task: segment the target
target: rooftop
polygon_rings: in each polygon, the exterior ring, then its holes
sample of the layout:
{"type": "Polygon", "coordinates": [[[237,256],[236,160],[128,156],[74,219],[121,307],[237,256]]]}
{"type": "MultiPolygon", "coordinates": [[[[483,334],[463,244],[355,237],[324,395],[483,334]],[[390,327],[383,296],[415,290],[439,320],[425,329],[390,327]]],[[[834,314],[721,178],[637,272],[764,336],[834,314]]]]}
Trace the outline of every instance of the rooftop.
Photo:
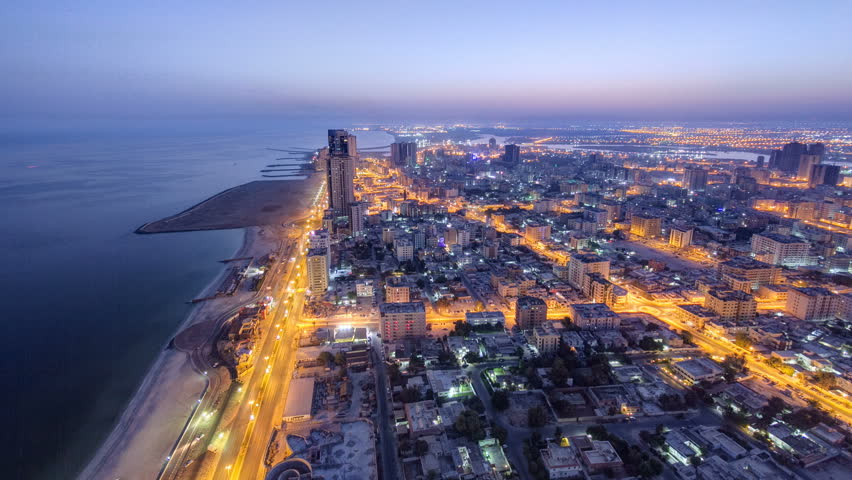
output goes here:
{"type": "Polygon", "coordinates": [[[778,268],[778,267],[754,259],[750,257],[741,256],[739,257],[735,257],[720,264],[720,265],[732,268],[751,270],[759,269],[778,268]]]}
{"type": "Polygon", "coordinates": [[[708,375],[716,375],[722,373],[722,368],[712,361],[706,358],[698,358],[696,359],[686,360],[674,363],[677,367],[689,373],[694,378],[699,378],[708,375]]]}
{"type": "Polygon", "coordinates": [[[711,290],[708,294],[720,300],[725,301],[745,301],[753,299],[753,296],[741,291],[727,290],[711,290]]]}
{"type": "Polygon", "coordinates": [[[609,308],[606,304],[598,303],[590,303],[586,304],[572,304],[571,307],[577,316],[578,315],[588,318],[597,317],[595,318],[606,317],[617,317],[618,315],[609,308]]]}
{"type": "Polygon", "coordinates": [[[760,233],[759,236],[766,238],[779,243],[790,244],[807,244],[807,242],[799,238],[788,235],[784,235],[775,233],[760,233]]]}
{"type": "Polygon", "coordinates": [[[676,305],[676,307],[699,317],[717,317],[718,315],[714,312],[710,310],[699,304],[684,304],[682,305],[676,305]]]}
{"type": "Polygon", "coordinates": [[[465,315],[467,321],[470,322],[471,320],[488,321],[496,321],[503,322],[505,321],[505,317],[503,313],[499,311],[482,311],[480,312],[466,312],[465,315]]]}
{"type": "Polygon", "coordinates": [[[295,417],[304,415],[306,416],[311,414],[311,409],[313,398],[314,385],[315,381],[314,378],[298,378],[291,380],[283,417],[295,417]]]}
{"type": "Polygon", "coordinates": [[[425,313],[425,305],[421,302],[406,302],[404,303],[382,303],[380,306],[380,310],[381,314],[415,313],[425,313]]]}
{"type": "Polygon", "coordinates": [[[830,296],[834,294],[831,291],[823,287],[799,287],[792,289],[810,297],[821,296],[830,296]]]}
{"type": "Polygon", "coordinates": [[[583,263],[596,263],[610,261],[603,258],[598,255],[594,254],[575,254],[571,256],[571,261],[575,260],[579,261],[583,263]]]}

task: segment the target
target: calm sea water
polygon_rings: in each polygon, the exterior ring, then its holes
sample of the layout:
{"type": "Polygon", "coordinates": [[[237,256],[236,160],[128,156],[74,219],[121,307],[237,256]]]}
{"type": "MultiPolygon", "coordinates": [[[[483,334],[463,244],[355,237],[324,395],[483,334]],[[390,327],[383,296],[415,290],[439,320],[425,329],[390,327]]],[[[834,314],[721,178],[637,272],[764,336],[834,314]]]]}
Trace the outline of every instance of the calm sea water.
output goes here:
{"type": "MultiPolygon", "coordinates": [[[[191,309],[187,303],[223,268],[216,260],[228,258],[242,245],[243,230],[152,235],[137,235],[132,232],[142,223],[178,212],[226,188],[260,178],[259,170],[286,155],[266,148],[319,147],[325,140],[324,126],[282,125],[279,129],[251,132],[183,135],[179,133],[134,135],[0,135],[0,240],[3,343],[0,372],[4,393],[1,397],[3,477],[8,478],[45,479],[70,478],[81,469],[105,437],[152,362],[191,309]]],[[[393,141],[385,134],[359,135],[359,146],[376,146],[393,141]]]]}

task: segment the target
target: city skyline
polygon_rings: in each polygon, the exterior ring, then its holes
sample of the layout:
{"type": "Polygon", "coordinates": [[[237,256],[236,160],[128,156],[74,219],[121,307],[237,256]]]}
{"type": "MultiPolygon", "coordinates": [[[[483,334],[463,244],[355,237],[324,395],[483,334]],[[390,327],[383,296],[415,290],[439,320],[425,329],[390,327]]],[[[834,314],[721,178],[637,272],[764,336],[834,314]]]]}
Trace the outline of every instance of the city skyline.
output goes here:
{"type": "Polygon", "coordinates": [[[85,6],[60,6],[44,1],[40,5],[3,6],[1,60],[9,73],[3,81],[4,120],[62,118],[252,117],[302,115],[351,117],[366,121],[605,119],[678,120],[847,120],[852,109],[851,64],[845,60],[852,35],[842,22],[851,13],[848,2],[830,2],[814,9],[801,9],[796,2],[774,3],[770,6],[733,3],[682,6],[667,2],[650,5],[626,4],[604,7],[546,2],[524,10],[505,3],[435,4],[404,9],[384,2],[348,8],[346,3],[283,5],[269,3],[234,10],[198,3],[136,6],[97,1],[85,6]]]}

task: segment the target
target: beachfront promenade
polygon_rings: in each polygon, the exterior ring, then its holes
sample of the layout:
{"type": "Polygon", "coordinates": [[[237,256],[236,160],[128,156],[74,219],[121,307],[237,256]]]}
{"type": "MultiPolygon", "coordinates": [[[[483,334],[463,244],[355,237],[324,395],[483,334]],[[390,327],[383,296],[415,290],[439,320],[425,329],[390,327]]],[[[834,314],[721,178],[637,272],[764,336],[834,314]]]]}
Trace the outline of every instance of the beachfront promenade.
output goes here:
{"type": "MultiPolygon", "coordinates": [[[[265,451],[271,432],[282,412],[292,366],[293,344],[304,300],[304,267],[305,232],[314,227],[322,210],[317,207],[322,191],[321,185],[309,205],[290,214],[288,220],[300,218],[285,228],[274,226],[248,228],[244,245],[236,255],[258,257],[271,252],[278,253],[278,260],[267,275],[266,286],[261,292],[243,293],[201,304],[191,313],[175,338],[179,340],[189,337],[191,341],[177,341],[162,352],[151,368],[110,435],[78,478],[84,479],[145,478],[191,478],[197,470],[215,467],[216,478],[255,478],[251,472],[261,473],[265,451]],[[223,367],[213,368],[210,357],[214,341],[223,324],[241,307],[256,300],[262,296],[271,296],[274,301],[255,360],[255,366],[242,385],[230,383],[223,367]],[[235,400],[239,401],[238,413],[221,424],[223,410],[235,400]],[[213,451],[205,453],[208,443],[213,451]],[[249,469],[234,467],[252,465],[249,469]]],[[[213,288],[222,280],[220,274],[206,290],[213,288]]]]}

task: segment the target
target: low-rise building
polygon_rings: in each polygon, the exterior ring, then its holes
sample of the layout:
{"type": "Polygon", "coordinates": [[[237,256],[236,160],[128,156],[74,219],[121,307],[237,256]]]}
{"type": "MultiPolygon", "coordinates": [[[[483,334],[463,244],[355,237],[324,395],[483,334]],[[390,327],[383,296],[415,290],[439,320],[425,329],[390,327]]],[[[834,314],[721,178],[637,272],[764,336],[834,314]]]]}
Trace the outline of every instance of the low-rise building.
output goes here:
{"type": "Polygon", "coordinates": [[[309,420],[312,416],[312,405],[315,383],[315,379],[311,377],[305,378],[296,378],[291,380],[284,409],[283,418],[284,422],[297,422],[309,420]]]}
{"type": "Polygon", "coordinates": [[[685,304],[675,306],[675,319],[681,323],[698,328],[703,328],[706,323],[719,319],[719,315],[713,311],[698,304],[685,304]]]}
{"type": "Polygon", "coordinates": [[[719,315],[720,319],[725,320],[748,321],[753,320],[756,316],[756,309],[757,305],[753,296],[742,291],[726,290],[710,290],[705,298],[705,307],[719,315]]]}
{"type": "Polygon", "coordinates": [[[406,403],[404,409],[409,431],[412,438],[416,438],[427,435],[436,435],[443,432],[443,424],[438,409],[432,399],[418,402],[406,403]]]}
{"type": "Polygon", "coordinates": [[[694,358],[696,359],[685,360],[678,362],[672,364],[672,369],[676,374],[692,384],[698,383],[702,381],[713,381],[722,377],[724,371],[719,365],[710,359],[706,358],[694,358]]]}
{"type": "Polygon", "coordinates": [[[605,304],[597,303],[591,303],[589,304],[573,304],[569,306],[569,315],[573,323],[578,327],[582,329],[592,330],[601,329],[610,329],[617,328],[620,324],[620,317],[605,304]]]}
{"type": "Polygon", "coordinates": [[[505,325],[505,315],[500,311],[483,311],[479,312],[465,312],[465,321],[470,324],[475,326],[486,325],[492,325],[496,324],[505,325]]]}
{"type": "Polygon", "coordinates": [[[544,325],[539,327],[534,327],[532,335],[532,343],[541,355],[549,355],[555,353],[558,349],[560,342],[560,334],[551,325],[544,325]]]}
{"type": "Polygon", "coordinates": [[[583,475],[583,471],[582,466],[573,448],[567,445],[564,446],[553,442],[549,442],[546,448],[541,450],[541,457],[547,471],[550,479],[563,479],[579,477],[583,475]]]}

